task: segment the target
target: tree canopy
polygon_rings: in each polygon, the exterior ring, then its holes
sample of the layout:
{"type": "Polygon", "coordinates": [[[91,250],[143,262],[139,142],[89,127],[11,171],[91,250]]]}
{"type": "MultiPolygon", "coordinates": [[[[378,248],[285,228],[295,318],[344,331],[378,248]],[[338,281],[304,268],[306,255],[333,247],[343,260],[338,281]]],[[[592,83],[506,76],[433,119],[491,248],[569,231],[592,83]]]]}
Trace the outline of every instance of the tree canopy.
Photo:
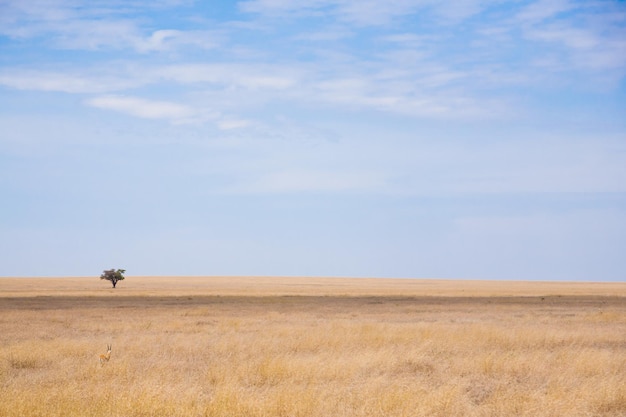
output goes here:
{"type": "Polygon", "coordinates": [[[112,269],[108,270],[104,270],[100,278],[101,279],[107,280],[111,282],[114,289],[116,286],[117,282],[125,279],[124,275],[123,275],[126,271],[123,269],[112,269]]]}

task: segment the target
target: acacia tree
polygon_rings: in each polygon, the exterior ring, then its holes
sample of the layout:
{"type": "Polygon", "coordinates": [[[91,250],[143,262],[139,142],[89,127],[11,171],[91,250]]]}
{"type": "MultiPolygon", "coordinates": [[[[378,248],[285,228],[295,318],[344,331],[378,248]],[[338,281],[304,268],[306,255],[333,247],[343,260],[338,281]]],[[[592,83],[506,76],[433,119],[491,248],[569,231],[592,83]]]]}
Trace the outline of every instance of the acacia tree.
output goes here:
{"type": "Polygon", "coordinates": [[[117,282],[125,279],[124,275],[123,275],[126,271],[123,269],[113,269],[109,270],[104,270],[104,271],[100,277],[100,279],[102,279],[107,280],[111,282],[113,286],[113,288],[117,288],[116,287],[117,282]]]}

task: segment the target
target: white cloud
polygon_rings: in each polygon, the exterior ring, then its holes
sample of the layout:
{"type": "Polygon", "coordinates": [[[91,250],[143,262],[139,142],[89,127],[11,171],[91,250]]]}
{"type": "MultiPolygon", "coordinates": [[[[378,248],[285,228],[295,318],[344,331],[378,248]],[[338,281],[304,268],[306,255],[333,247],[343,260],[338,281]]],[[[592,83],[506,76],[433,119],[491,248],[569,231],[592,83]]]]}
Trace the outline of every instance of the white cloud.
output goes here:
{"type": "Polygon", "coordinates": [[[84,6],[72,1],[60,0],[35,0],[27,2],[17,1],[9,1],[5,7],[3,20],[5,24],[0,28],[0,32],[11,37],[24,38],[32,38],[40,36],[45,36],[54,43],[66,47],[78,46],[93,49],[105,45],[117,44],[123,42],[136,35],[137,31],[136,23],[131,19],[119,18],[120,13],[98,5],[84,6]]]}
{"type": "Polygon", "coordinates": [[[120,49],[127,48],[135,44],[140,35],[140,31],[135,21],[129,20],[124,20],[120,19],[110,20],[89,20],[79,19],[66,22],[59,22],[53,26],[49,27],[52,41],[62,48],[69,49],[99,50],[106,48],[115,48],[120,49]]]}
{"type": "Polygon", "coordinates": [[[608,79],[610,84],[615,84],[626,72],[626,14],[616,5],[610,2],[574,2],[570,0],[542,0],[529,5],[516,16],[516,20],[521,26],[525,39],[541,45],[535,54],[534,62],[540,62],[543,70],[550,70],[556,73],[572,70],[597,73],[595,84],[607,84],[600,81],[608,79]]]}
{"type": "Polygon", "coordinates": [[[135,117],[147,119],[158,119],[167,121],[173,124],[198,124],[213,123],[219,130],[231,130],[243,128],[250,125],[250,121],[213,110],[206,106],[195,106],[168,101],[154,100],[150,100],[143,98],[119,95],[103,95],[86,100],[85,104],[99,109],[115,111],[135,117]]]}
{"type": "Polygon", "coordinates": [[[322,0],[300,1],[276,0],[250,0],[239,3],[239,8],[244,12],[284,18],[291,17],[324,17],[333,16],[342,22],[360,26],[375,26],[391,24],[396,19],[424,11],[432,14],[438,21],[451,24],[464,20],[480,12],[485,6],[486,0],[457,0],[453,4],[446,2],[439,2],[435,0],[389,0],[385,1],[373,0],[363,0],[359,1],[347,0],[322,0]]]}
{"type": "Polygon", "coordinates": [[[176,51],[180,48],[188,46],[204,49],[216,48],[219,44],[218,40],[220,36],[213,32],[207,31],[192,31],[170,30],[155,30],[151,35],[144,37],[135,37],[131,43],[138,52],[167,51],[176,51]]]}
{"type": "Polygon", "coordinates": [[[473,96],[470,91],[464,91],[456,88],[461,81],[470,75],[433,64],[419,56],[410,62],[404,62],[397,56],[383,56],[380,60],[367,62],[355,67],[346,67],[341,63],[329,62],[324,71],[318,71],[320,66],[301,62],[282,62],[274,64],[263,63],[255,66],[235,64],[180,64],[145,70],[147,79],[169,80],[184,85],[195,85],[205,91],[195,93],[199,100],[210,102],[222,109],[228,108],[232,111],[239,111],[243,108],[257,107],[278,101],[299,104],[313,103],[333,106],[350,110],[366,109],[420,117],[454,118],[483,117],[497,117],[507,110],[502,100],[496,101],[473,96]]]}
{"type": "MultiPolygon", "coordinates": [[[[29,10],[33,25],[43,34],[52,31],[57,45],[76,48],[113,50],[117,48],[132,49],[143,54],[124,61],[62,71],[8,69],[0,73],[0,84],[16,89],[99,94],[121,93],[140,86],[166,84],[185,96],[199,98],[186,112],[205,119],[212,118],[192,109],[205,106],[239,113],[242,108],[259,107],[278,102],[328,104],[347,110],[362,109],[429,118],[468,118],[510,115],[511,101],[488,89],[516,87],[550,82],[550,74],[560,74],[564,69],[602,72],[613,69],[613,79],[619,79],[626,66],[626,42],[620,39],[619,19],[614,20],[606,33],[586,24],[579,28],[555,20],[543,25],[543,18],[559,16],[559,11],[571,8],[569,2],[540,2],[526,8],[517,17],[496,25],[498,32],[510,36],[521,20],[526,42],[547,44],[570,51],[530,52],[524,62],[507,63],[502,57],[517,51],[504,51],[511,43],[485,44],[459,52],[456,35],[434,34],[428,30],[410,32],[411,26],[403,25],[398,33],[378,36],[373,42],[385,41],[382,47],[365,56],[346,43],[342,48],[329,48],[329,54],[315,50],[316,59],[304,61],[261,47],[243,62],[229,50],[219,49],[221,61],[180,53],[184,45],[202,48],[219,48],[217,32],[161,29],[146,31],[123,10],[117,15],[110,11],[102,12],[104,19],[95,21],[96,8],[88,8],[85,13],[60,1],[53,4],[64,6],[47,12],[29,10]],[[180,54],[178,64],[153,65],[145,54],[160,51],[180,54]],[[193,59],[194,63],[185,62],[185,57],[193,59]],[[51,26],[36,26],[42,22],[51,26]]],[[[440,16],[445,15],[450,7],[427,0],[422,1],[400,0],[373,4],[334,0],[299,2],[276,0],[259,0],[239,3],[241,10],[253,13],[312,15],[323,12],[335,19],[329,27],[340,28],[328,32],[326,39],[348,36],[356,30],[340,23],[349,20],[356,24],[374,24],[417,11],[440,16]]],[[[488,2],[467,0],[457,18],[465,18],[488,6],[488,2]]],[[[250,125],[249,117],[234,114],[219,122],[222,127],[250,125]]],[[[316,30],[300,33],[289,33],[288,40],[323,39],[325,34],[316,30]]],[[[489,32],[489,18],[478,28],[470,21],[461,32],[471,35],[474,31],[489,32]]],[[[149,114],[127,108],[126,112],[142,118],[149,114]]],[[[171,115],[154,117],[181,120],[191,117],[171,115]]],[[[225,38],[237,35],[221,26],[225,38]]]]}
{"type": "Polygon", "coordinates": [[[147,81],[136,78],[130,78],[126,77],[122,74],[112,75],[109,73],[99,73],[96,71],[85,71],[92,73],[88,76],[80,71],[71,70],[51,72],[49,71],[25,70],[14,68],[0,72],[0,85],[22,90],[74,93],[101,93],[122,90],[131,87],[135,87],[143,84],[147,81]]]}
{"type": "Polygon", "coordinates": [[[531,39],[548,42],[556,42],[564,45],[570,48],[578,50],[582,50],[594,48],[599,45],[601,41],[596,34],[588,30],[581,29],[560,25],[553,25],[536,29],[529,31],[528,35],[531,39]]]}
{"type": "Polygon", "coordinates": [[[324,28],[324,30],[300,33],[293,38],[299,40],[303,40],[313,42],[324,42],[337,41],[354,36],[353,32],[344,27],[327,27],[329,28],[324,28]]]}
{"type": "Polygon", "coordinates": [[[453,2],[433,2],[434,12],[435,15],[443,19],[444,22],[450,24],[454,24],[465,20],[481,12],[489,1],[475,0],[457,0],[453,2]]]}
{"type": "MultiPolygon", "coordinates": [[[[526,30],[526,39],[544,44],[531,63],[543,71],[542,76],[553,74],[571,73],[575,78],[576,74],[584,76],[586,80],[585,84],[576,87],[581,88],[592,88],[611,89],[618,85],[626,73],[626,30],[617,28],[612,36],[588,28],[577,28],[564,24],[554,24],[540,27],[533,27],[526,30]]],[[[565,82],[570,78],[560,78],[559,83],[565,82]]]]}
{"type": "Polygon", "coordinates": [[[517,15],[517,19],[518,19],[525,23],[536,23],[550,18],[574,8],[574,6],[570,0],[539,0],[529,4],[520,11],[517,15]]]}
{"type": "Polygon", "coordinates": [[[363,0],[358,2],[350,1],[339,1],[337,5],[337,13],[342,20],[359,25],[383,25],[391,23],[394,18],[411,14],[424,5],[425,1],[405,0],[389,0],[385,1],[371,0],[363,0]]]}
{"type": "Polygon", "coordinates": [[[285,89],[297,84],[297,75],[293,69],[287,69],[280,65],[273,65],[264,63],[253,66],[249,65],[221,63],[222,64],[190,64],[170,65],[155,69],[151,72],[157,77],[178,82],[183,84],[210,83],[232,88],[233,87],[253,89],[285,89]]]}
{"type": "Polygon", "coordinates": [[[412,48],[418,48],[422,47],[427,44],[433,40],[433,36],[415,34],[415,33],[406,32],[404,33],[398,33],[382,37],[382,40],[389,42],[396,43],[405,47],[412,48]]]}
{"type": "Polygon", "coordinates": [[[186,45],[205,49],[215,47],[219,37],[216,33],[207,31],[161,29],[150,31],[143,28],[145,22],[135,17],[141,12],[155,8],[176,6],[179,1],[151,2],[114,2],[82,4],[67,0],[31,0],[27,1],[9,1],[0,14],[0,33],[15,38],[27,38],[46,37],[46,43],[50,43],[58,48],[83,50],[122,49],[131,49],[143,53],[147,52],[166,51],[186,45]]]}
{"type": "Polygon", "coordinates": [[[116,111],[138,117],[152,119],[165,119],[173,121],[182,122],[189,121],[198,116],[197,112],[191,107],[172,102],[148,100],[135,97],[109,95],[97,97],[87,100],[87,104],[91,106],[103,109],[116,111]]]}
{"type": "Polygon", "coordinates": [[[251,0],[247,1],[241,1],[237,4],[240,10],[247,13],[254,13],[283,16],[295,14],[296,15],[304,15],[317,14],[322,9],[329,6],[333,1],[331,0],[309,0],[303,1],[281,0],[251,0]]]}
{"type": "Polygon", "coordinates": [[[246,127],[250,125],[250,121],[241,119],[233,119],[225,118],[218,121],[217,124],[218,128],[222,130],[230,130],[242,128],[246,127]]]}
{"type": "Polygon", "coordinates": [[[135,21],[114,19],[112,20],[79,20],[61,23],[56,26],[48,28],[52,34],[51,39],[59,48],[87,50],[117,49],[121,50],[128,49],[142,53],[172,51],[187,46],[204,49],[215,48],[218,44],[219,35],[209,31],[186,31],[170,29],[162,29],[147,33],[135,21]]]}
{"type": "Polygon", "coordinates": [[[327,170],[299,170],[295,170],[265,173],[254,179],[249,179],[245,182],[231,187],[227,192],[236,193],[244,193],[248,194],[265,193],[324,192],[345,192],[380,191],[384,190],[386,182],[385,178],[371,171],[355,172],[349,172],[338,170],[331,172],[327,170]]]}
{"type": "Polygon", "coordinates": [[[177,30],[157,30],[151,34],[148,38],[137,41],[137,49],[142,52],[146,51],[159,50],[167,49],[174,39],[180,38],[181,32],[177,30]]]}
{"type": "Polygon", "coordinates": [[[411,0],[390,0],[383,2],[376,0],[364,0],[356,2],[349,0],[321,0],[299,1],[277,0],[252,0],[239,2],[239,8],[244,12],[278,17],[329,16],[334,16],[342,21],[360,26],[373,25],[381,25],[390,23],[394,18],[412,13],[428,2],[411,0]]]}

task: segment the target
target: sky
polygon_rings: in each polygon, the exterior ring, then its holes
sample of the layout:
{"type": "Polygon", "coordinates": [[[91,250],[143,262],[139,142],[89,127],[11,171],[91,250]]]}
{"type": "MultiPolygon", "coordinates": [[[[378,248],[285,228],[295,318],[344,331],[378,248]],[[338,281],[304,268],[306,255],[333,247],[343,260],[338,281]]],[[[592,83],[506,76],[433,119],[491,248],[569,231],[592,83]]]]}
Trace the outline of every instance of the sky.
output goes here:
{"type": "Polygon", "coordinates": [[[0,276],[97,276],[106,268],[124,268],[128,275],[260,275],[532,280],[626,281],[626,2],[597,0],[458,0],[451,2],[428,0],[248,0],[244,1],[140,0],[0,0],[0,276]]]}

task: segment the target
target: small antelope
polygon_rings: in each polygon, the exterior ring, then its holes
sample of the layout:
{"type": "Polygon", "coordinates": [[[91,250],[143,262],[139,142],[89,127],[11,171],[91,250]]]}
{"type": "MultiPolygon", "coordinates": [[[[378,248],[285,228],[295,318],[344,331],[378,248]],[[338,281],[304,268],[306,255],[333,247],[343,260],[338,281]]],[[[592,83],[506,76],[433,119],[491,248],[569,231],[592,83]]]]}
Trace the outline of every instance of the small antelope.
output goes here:
{"type": "Polygon", "coordinates": [[[105,362],[108,362],[110,358],[111,354],[111,345],[109,344],[107,344],[107,353],[105,354],[100,354],[99,357],[100,365],[103,366],[105,362]]]}

